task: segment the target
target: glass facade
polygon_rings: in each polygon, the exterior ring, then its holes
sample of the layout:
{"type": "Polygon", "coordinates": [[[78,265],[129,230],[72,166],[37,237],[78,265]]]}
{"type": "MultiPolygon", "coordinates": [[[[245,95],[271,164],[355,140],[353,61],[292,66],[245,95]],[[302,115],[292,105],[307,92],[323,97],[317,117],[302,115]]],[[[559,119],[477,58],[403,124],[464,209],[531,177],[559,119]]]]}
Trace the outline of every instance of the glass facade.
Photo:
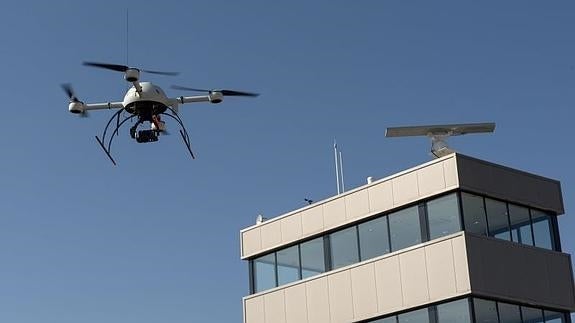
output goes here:
{"type": "MultiPolygon", "coordinates": [[[[345,227],[325,235],[252,259],[250,267],[251,283],[250,289],[252,293],[258,292],[292,282],[383,255],[460,231],[465,227],[465,230],[477,234],[486,235],[527,245],[554,250],[560,250],[556,241],[558,237],[554,215],[538,210],[515,204],[464,192],[456,192],[430,199],[402,209],[381,214],[364,222],[345,227]]],[[[480,317],[485,317],[484,322],[490,322],[489,309],[486,304],[479,304],[477,309],[480,317]]],[[[513,316],[511,309],[504,308],[503,315],[513,316]]]]}
{"type": "Polygon", "coordinates": [[[570,322],[566,313],[545,310],[538,308],[523,306],[479,298],[464,298],[444,303],[437,304],[407,312],[367,321],[364,323],[477,323],[565,323],[570,322]]]}

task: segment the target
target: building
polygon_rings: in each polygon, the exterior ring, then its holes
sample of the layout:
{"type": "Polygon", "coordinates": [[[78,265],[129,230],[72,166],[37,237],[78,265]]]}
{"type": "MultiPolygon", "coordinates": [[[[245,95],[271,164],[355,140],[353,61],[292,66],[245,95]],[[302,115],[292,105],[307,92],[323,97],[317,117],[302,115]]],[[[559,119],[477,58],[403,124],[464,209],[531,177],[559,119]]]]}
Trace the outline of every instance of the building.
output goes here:
{"type": "Polygon", "coordinates": [[[250,294],[243,298],[244,323],[289,323],[358,322],[396,323],[571,322],[569,313],[575,310],[575,293],[570,255],[562,253],[556,217],[564,213],[560,182],[459,154],[451,154],[247,228],[241,231],[241,257],[249,262],[250,294]]]}

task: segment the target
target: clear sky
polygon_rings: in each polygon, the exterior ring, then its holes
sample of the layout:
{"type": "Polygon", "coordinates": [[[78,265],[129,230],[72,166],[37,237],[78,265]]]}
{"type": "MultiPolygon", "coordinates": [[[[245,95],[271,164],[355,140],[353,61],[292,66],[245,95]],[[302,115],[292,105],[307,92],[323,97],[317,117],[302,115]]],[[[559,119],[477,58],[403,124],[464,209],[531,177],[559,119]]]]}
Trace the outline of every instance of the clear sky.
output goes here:
{"type": "Polygon", "coordinates": [[[380,178],[429,160],[429,141],[424,138],[384,139],[387,126],[496,121],[495,134],[452,138],[451,145],[462,153],[561,180],[567,213],[560,218],[563,249],[575,252],[575,183],[573,146],[575,114],[575,2],[566,0],[452,1],[420,1],[390,0],[368,1],[61,1],[4,1],[0,7],[1,92],[3,117],[0,200],[0,322],[31,323],[125,323],[242,322],[241,297],[248,293],[247,264],[239,259],[239,230],[253,224],[258,213],[270,218],[305,205],[304,198],[322,200],[336,191],[332,149],[334,136],[343,152],[347,188],[361,186],[368,175],[380,178]],[[175,135],[161,138],[159,143],[139,145],[129,139],[127,127],[111,148],[119,165],[114,168],[93,138],[101,132],[111,112],[103,111],[83,120],[67,112],[67,100],[59,85],[71,81],[80,99],[89,102],[121,99],[127,85],[119,73],[81,66],[83,60],[126,64],[126,7],[130,10],[128,52],[129,64],[144,68],[182,72],[178,77],[142,76],[164,87],[170,96],[184,94],[167,88],[172,84],[210,88],[227,88],[260,92],[260,98],[230,98],[219,105],[197,104],[180,108],[198,158],[190,160],[173,123],[167,123],[175,135]]]}

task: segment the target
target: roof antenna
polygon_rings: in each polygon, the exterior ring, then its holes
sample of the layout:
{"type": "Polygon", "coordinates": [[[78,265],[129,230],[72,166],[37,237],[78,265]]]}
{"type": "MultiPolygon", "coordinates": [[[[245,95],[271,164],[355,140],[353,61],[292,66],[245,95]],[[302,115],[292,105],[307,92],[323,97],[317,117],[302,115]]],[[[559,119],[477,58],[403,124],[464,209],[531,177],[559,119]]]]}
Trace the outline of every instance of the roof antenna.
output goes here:
{"type": "Polygon", "coordinates": [[[397,127],[386,128],[386,137],[426,136],[430,138],[432,143],[431,148],[431,152],[437,159],[455,152],[447,146],[447,139],[451,136],[455,136],[473,133],[492,133],[495,129],[495,123],[472,123],[470,124],[458,124],[436,125],[417,126],[397,127]]]}
{"type": "Polygon", "coordinates": [[[345,187],[343,169],[343,163],[342,154],[340,150],[338,149],[336,140],[334,138],[334,159],[335,165],[336,179],[337,193],[338,195],[344,192],[345,191],[345,187]]]}

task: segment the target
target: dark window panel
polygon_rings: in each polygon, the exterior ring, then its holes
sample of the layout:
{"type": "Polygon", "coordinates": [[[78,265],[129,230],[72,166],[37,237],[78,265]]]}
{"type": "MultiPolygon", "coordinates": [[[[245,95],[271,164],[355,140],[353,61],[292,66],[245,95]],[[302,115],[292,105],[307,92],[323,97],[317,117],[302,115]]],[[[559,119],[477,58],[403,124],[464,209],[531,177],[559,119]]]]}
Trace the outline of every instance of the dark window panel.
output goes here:
{"type": "Polygon", "coordinates": [[[546,323],[566,323],[567,321],[565,317],[565,314],[560,312],[549,311],[545,310],[544,312],[545,320],[546,323]]]}
{"type": "Polygon", "coordinates": [[[544,323],[543,311],[540,309],[522,306],[521,309],[523,320],[524,323],[544,323]]]}
{"type": "Polygon", "coordinates": [[[391,249],[395,251],[418,244],[422,242],[421,231],[418,206],[414,206],[409,208],[392,213],[388,215],[391,238],[391,249]]]}
{"type": "Polygon", "coordinates": [[[396,316],[393,316],[391,317],[379,319],[372,321],[369,322],[371,323],[397,323],[397,319],[396,316]]]}
{"type": "Polygon", "coordinates": [[[463,192],[461,194],[463,214],[464,218],[465,228],[466,231],[478,234],[484,235],[488,235],[485,209],[484,204],[483,197],[463,192]]]}
{"type": "Polygon", "coordinates": [[[500,322],[505,323],[522,323],[520,311],[520,309],[518,305],[509,304],[500,302],[498,302],[498,306],[500,322]]]}
{"type": "Polygon", "coordinates": [[[326,271],[324,249],[324,241],[323,237],[322,237],[302,243],[300,246],[302,274],[302,278],[306,278],[322,273],[326,271]]]}
{"type": "Polygon", "coordinates": [[[267,255],[254,259],[253,263],[254,275],[254,284],[255,292],[258,292],[276,287],[275,255],[276,254],[272,253],[267,255]]]}
{"type": "Polygon", "coordinates": [[[485,198],[485,205],[486,209],[490,235],[497,238],[507,240],[511,240],[509,228],[509,222],[506,203],[496,200],[485,198]]]}
{"type": "Polygon", "coordinates": [[[531,210],[535,246],[548,249],[550,250],[554,250],[553,242],[554,238],[552,234],[551,223],[550,215],[544,212],[537,210],[531,210]]]}
{"type": "Polygon", "coordinates": [[[472,323],[469,307],[469,300],[466,298],[446,303],[437,305],[436,308],[438,323],[472,323]]]}
{"type": "Polygon", "coordinates": [[[357,229],[355,226],[338,231],[330,234],[332,269],[335,269],[359,262],[359,261],[357,229]]]}
{"type": "Polygon", "coordinates": [[[421,309],[405,313],[398,315],[398,322],[401,323],[430,323],[429,316],[429,312],[428,308],[425,308],[421,309]]]}
{"type": "Polygon", "coordinates": [[[529,213],[529,209],[525,207],[520,206],[513,204],[508,204],[509,212],[512,234],[512,241],[513,241],[528,245],[533,245],[533,240],[531,228],[531,223],[529,213]]]}
{"type": "Polygon", "coordinates": [[[484,300],[485,299],[473,298],[474,307],[475,321],[477,323],[498,323],[498,320],[496,304],[494,301],[484,300]]]}
{"type": "Polygon", "coordinates": [[[458,199],[456,194],[451,194],[432,200],[427,203],[427,212],[428,216],[430,240],[433,239],[451,234],[456,232],[461,231],[461,227],[459,213],[458,199]]]}
{"type": "Polygon", "coordinates": [[[300,264],[298,246],[296,245],[291,247],[277,251],[277,265],[278,285],[282,285],[299,280],[300,278],[300,264]]]}
{"type": "Polygon", "coordinates": [[[361,260],[364,260],[376,257],[390,252],[387,217],[383,216],[361,224],[358,226],[360,245],[360,250],[361,260]]]}

